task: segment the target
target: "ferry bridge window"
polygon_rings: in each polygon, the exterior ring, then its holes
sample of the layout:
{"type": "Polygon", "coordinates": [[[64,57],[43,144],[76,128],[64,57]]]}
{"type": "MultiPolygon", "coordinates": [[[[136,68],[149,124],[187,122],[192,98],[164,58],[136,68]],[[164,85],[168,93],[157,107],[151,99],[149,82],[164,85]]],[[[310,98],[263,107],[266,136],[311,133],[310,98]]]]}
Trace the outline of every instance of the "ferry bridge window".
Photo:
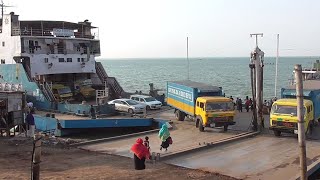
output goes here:
{"type": "Polygon", "coordinates": [[[59,62],[65,62],[64,59],[65,58],[59,58],[59,62]]]}
{"type": "Polygon", "coordinates": [[[48,63],[48,58],[44,58],[44,62],[47,63],[48,63]]]}
{"type": "Polygon", "coordinates": [[[5,46],[5,42],[2,42],[2,46],[4,47],[5,46]]]}
{"type": "Polygon", "coordinates": [[[72,58],[67,58],[67,62],[72,62],[72,58]]]}
{"type": "Polygon", "coordinates": [[[5,59],[1,59],[1,64],[5,64],[5,59]]]}
{"type": "Polygon", "coordinates": [[[82,61],[80,59],[80,58],[77,58],[78,62],[82,61]]]}

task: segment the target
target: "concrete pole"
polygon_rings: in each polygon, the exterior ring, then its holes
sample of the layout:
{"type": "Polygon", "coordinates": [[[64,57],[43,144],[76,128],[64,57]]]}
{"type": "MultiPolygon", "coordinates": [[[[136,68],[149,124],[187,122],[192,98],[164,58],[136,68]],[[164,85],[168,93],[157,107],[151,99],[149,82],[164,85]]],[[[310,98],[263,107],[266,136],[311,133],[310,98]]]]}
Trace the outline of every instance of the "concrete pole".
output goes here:
{"type": "Polygon", "coordinates": [[[261,131],[262,125],[262,90],[262,76],[261,60],[259,54],[260,50],[257,46],[255,52],[255,57],[254,64],[255,62],[256,84],[256,106],[257,116],[259,120],[259,128],[261,131]]]}
{"type": "Polygon", "coordinates": [[[40,178],[40,170],[41,154],[41,137],[42,137],[40,133],[39,133],[34,136],[34,152],[33,157],[32,174],[32,180],[39,180],[40,178]]]}
{"type": "Polygon", "coordinates": [[[301,65],[297,64],[294,69],[295,70],[296,90],[296,94],[298,106],[297,107],[298,127],[298,138],[300,153],[300,171],[301,175],[300,179],[303,180],[307,180],[307,176],[306,173],[307,169],[306,158],[306,152],[305,133],[304,120],[303,107],[304,109],[303,102],[303,89],[302,74],[302,70],[301,65]]]}

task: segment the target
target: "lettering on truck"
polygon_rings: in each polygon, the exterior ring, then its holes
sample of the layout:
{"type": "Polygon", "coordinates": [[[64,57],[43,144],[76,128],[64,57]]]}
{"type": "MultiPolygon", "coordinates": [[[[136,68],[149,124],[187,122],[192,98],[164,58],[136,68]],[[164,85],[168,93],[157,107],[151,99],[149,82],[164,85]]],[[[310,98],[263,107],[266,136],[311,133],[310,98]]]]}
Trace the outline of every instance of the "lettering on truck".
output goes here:
{"type": "Polygon", "coordinates": [[[191,93],[185,90],[179,89],[180,88],[175,88],[171,86],[169,86],[168,89],[168,94],[179,98],[187,100],[191,102],[193,102],[193,97],[191,93]]]}

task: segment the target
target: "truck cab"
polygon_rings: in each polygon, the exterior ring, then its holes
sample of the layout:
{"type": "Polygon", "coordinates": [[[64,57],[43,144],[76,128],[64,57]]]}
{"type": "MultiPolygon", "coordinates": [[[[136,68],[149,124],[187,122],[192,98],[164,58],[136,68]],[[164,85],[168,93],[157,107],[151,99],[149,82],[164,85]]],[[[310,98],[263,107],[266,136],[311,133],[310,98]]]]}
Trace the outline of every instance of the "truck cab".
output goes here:
{"type": "Polygon", "coordinates": [[[206,127],[210,127],[213,123],[215,127],[224,127],[224,131],[227,131],[229,125],[233,125],[235,124],[234,120],[235,112],[234,105],[231,99],[225,97],[215,96],[211,96],[209,97],[198,97],[196,101],[196,107],[195,111],[196,121],[196,127],[198,127],[201,132],[204,131],[205,126],[206,127]]]}
{"type": "MultiPolygon", "coordinates": [[[[286,132],[293,133],[297,134],[298,127],[297,106],[297,101],[296,99],[292,99],[284,98],[285,99],[280,99],[274,102],[271,109],[270,116],[270,129],[274,131],[275,136],[280,136],[282,132],[286,132]]],[[[305,132],[310,131],[314,122],[315,117],[314,116],[314,109],[313,102],[310,100],[304,99],[303,104],[304,108],[303,109],[303,115],[305,123],[304,122],[305,128],[305,132]]]]}

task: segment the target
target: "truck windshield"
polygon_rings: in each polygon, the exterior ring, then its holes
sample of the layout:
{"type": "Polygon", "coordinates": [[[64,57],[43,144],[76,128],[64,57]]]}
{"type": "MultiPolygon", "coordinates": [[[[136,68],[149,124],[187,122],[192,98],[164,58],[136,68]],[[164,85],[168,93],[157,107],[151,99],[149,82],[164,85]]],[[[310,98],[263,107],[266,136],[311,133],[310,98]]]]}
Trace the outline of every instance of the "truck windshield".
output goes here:
{"type": "Polygon", "coordinates": [[[211,103],[207,103],[206,106],[206,111],[229,111],[234,110],[234,104],[231,102],[209,102],[211,103]]]}
{"type": "Polygon", "coordinates": [[[71,93],[71,92],[70,88],[60,88],[62,89],[58,89],[59,94],[66,94],[71,93]]]}
{"type": "MultiPolygon", "coordinates": [[[[277,105],[273,105],[271,110],[271,114],[285,114],[290,115],[297,116],[297,106],[291,106],[283,105],[279,105],[275,104],[277,105]]],[[[305,113],[305,108],[303,108],[303,117],[305,113]]]]}

